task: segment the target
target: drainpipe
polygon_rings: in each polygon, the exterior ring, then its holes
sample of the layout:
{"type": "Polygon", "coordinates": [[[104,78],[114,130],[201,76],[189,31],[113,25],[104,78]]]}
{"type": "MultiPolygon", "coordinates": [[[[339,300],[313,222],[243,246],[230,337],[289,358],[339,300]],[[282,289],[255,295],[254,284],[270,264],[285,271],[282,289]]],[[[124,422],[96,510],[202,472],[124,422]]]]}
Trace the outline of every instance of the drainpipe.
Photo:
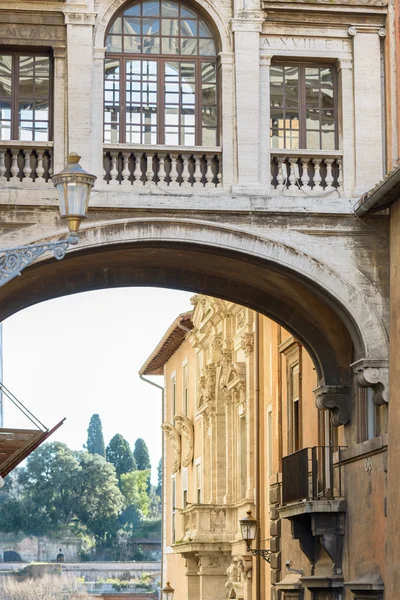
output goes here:
{"type": "MultiPolygon", "coordinates": [[[[164,580],[164,521],[165,517],[164,512],[164,493],[165,489],[164,482],[164,432],[162,429],[162,478],[161,485],[162,483],[161,514],[161,525],[162,529],[161,534],[161,542],[162,540],[161,549],[162,553],[161,558],[161,579],[160,588],[162,589],[165,583],[164,580]]],[[[164,420],[164,387],[152,381],[144,376],[145,375],[140,374],[139,376],[141,380],[161,390],[162,403],[161,414],[161,424],[164,420]]]]}
{"type": "MultiPolygon", "coordinates": [[[[260,399],[260,374],[259,361],[260,357],[259,322],[260,316],[258,312],[255,315],[255,330],[254,334],[255,338],[254,344],[255,378],[255,517],[260,524],[260,518],[261,514],[260,507],[260,421],[259,417],[260,399]]],[[[260,600],[261,580],[261,563],[260,556],[256,556],[256,600],[260,600]]],[[[260,548],[260,526],[257,528],[256,541],[256,548],[260,548]]]]}

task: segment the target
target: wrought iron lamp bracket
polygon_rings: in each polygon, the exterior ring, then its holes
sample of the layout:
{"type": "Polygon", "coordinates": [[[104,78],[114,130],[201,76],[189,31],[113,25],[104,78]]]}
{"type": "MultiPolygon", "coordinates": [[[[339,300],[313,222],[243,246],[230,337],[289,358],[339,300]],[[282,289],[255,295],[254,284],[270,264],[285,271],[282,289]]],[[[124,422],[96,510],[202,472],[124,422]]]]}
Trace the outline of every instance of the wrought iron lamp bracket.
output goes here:
{"type": "Polygon", "coordinates": [[[271,551],[268,549],[253,549],[248,547],[247,550],[254,556],[259,556],[263,558],[266,562],[270,563],[271,557],[271,551]]]}
{"type": "Polygon", "coordinates": [[[79,240],[77,235],[72,234],[66,239],[61,240],[44,244],[34,244],[25,246],[21,246],[7,249],[0,249],[0,287],[15,277],[21,275],[21,271],[27,267],[46,252],[51,252],[57,260],[63,259],[69,246],[78,244],[79,240]]]}

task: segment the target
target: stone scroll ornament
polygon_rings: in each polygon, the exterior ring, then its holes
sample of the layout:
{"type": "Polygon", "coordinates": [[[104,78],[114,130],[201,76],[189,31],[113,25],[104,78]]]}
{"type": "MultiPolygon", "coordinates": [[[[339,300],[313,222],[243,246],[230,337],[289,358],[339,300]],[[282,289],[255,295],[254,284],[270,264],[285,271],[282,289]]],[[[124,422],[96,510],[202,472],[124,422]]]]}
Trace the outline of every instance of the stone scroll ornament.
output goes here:
{"type": "Polygon", "coordinates": [[[176,430],[180,433],[182,441],[181,455],[182,467],[188,467],[191,463],[193,459],[194,449],[194,429],[192,421],[185,416],[180,414],[175,415],[176,430]]]}
{"type": "Polygon", "coordinates": [[[172,468],[172,474],[176,473],[179,469],[181,465],[181,438],[179,432],[171,423],[165,422],[160,426],[166,435],[173,449],[174,453],[173,463],[172,468]]]}

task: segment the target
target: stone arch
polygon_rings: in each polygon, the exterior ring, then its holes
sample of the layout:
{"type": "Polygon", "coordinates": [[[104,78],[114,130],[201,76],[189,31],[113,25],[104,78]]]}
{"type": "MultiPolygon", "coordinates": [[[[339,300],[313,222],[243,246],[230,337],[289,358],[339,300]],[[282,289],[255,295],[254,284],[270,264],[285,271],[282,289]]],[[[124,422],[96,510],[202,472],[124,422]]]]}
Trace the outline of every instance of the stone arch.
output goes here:
{"type": "MultiPolygon", "coordinates": [[[[232,41],[228,26],[217,7],[209,0],[194,0],[192,5],[201,13],[207,16],[212,23],[215,31],[219,38],[220,48],[220,52],[232,52],[232,41]]],[[[105,37],[107,29],[110,23],[123,6],[132,3],[132,1],[122,0],[112,0],[111,2],[102,0],[99,10],[99,16],[96,22],[94,30],[94,48],[103,48],[105,43],[105,37]]]]}
{"type": "Polygon", "coordinates": [[[337,426],[349,420],[351,361],[385,361],[387,357],[387,332],[363,289],[355,286],[330,267],[298,249],[278,241],[248,233],[234,227],[198,220],[180,220],[165,217],[109,221],[83,227],[79,247],[69,252],[63,261],[43,260],[26,270],[22,277],[15,279],[0,289],[0,320],[30,305],[52,298],[88,290],[135,285],[150,285],[180,289],[206,294],[237,302],[264,314],[282,325],[304,345],[314,362],[322,390],[317,402],[321,408],[329,408],[336,415],[334,421],[337,426]]]}

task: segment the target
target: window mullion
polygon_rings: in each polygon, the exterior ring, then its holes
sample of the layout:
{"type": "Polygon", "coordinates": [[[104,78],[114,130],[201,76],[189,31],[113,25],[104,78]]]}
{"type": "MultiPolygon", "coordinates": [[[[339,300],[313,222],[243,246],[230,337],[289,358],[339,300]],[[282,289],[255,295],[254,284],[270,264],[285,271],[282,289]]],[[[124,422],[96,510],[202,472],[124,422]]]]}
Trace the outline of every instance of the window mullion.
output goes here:
{"type": "Polygon", "coordinates": [[[125,57],[120,57],[120,81],[119,85],[120,93],[120,100],[119,104],[120,110],[120,143],[126,143],[126,85],[127,74],[126,70],[127,66],[127,61],[125,57]]]}
{"type": "Polygon", "coordinates": [[[306,147],[306,100],[305,77],[305,65],[299,65],[299,118],[299,126],[300,130],[299,133],[299,142],[300,148],[305,149],[306,147]]]}
{"type": "Polygon", "coordinates": [[[158,112],[158,129],[157,138],[158,144],[163,145],[165,140],[165,117],[164,119],[165,111],[165,60],[160,59],[157,61],[158,73],[157,77],[158,79],[157,110],[158,112]]]}
{"type": "Polygon", "coordinates": [[[12,83],[12,102],[11,135],[11,139],[18,140],[19,138],[18,132],[19,114],[18,108],[19,104],[19,54],[13,52],[12,56],[13,72],[11,83],[12,83]]]}

